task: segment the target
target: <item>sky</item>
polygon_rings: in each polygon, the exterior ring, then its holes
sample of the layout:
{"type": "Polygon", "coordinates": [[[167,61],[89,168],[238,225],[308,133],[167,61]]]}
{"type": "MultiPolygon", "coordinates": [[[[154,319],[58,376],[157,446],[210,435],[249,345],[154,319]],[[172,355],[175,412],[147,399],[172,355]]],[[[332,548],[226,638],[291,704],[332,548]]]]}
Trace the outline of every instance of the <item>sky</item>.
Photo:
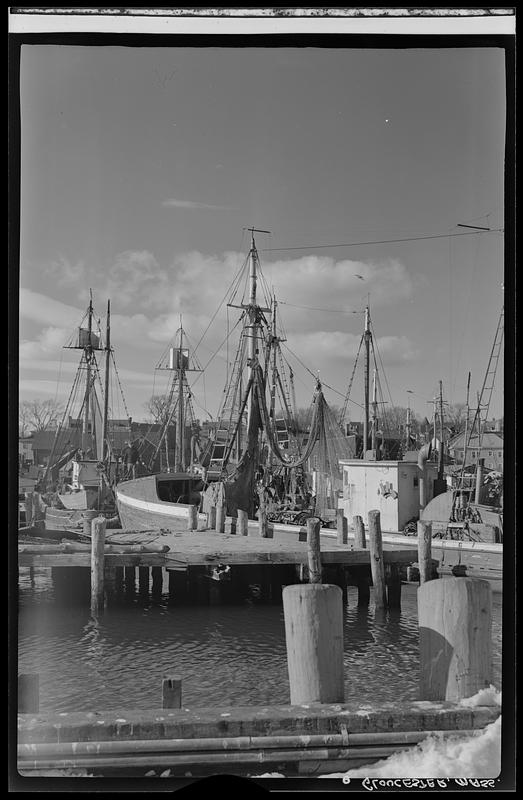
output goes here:
{"type": "MultiPolygon", "coordinates": [[[[297,47],[154,47],[23,45],[20,70],[21,168],[19,366],[19,400],[53,398],[65,404],[78,362],[78,351],[63,349],[84,315],[91,290],[96,314],[103,322],[108,298],[111,302],[111,339],[124,400],[115,399],[111,415],[147,419],[145,404],[151,395],[164,393],[169,373],[154,370],[181,322],[204,372],[191,374],[196,414],[203,419],[217,414],[234,345],[220,346],[239,313],[222,302],[249,249],[248,226],[271,231],[256,236],[263,276],[276,295],[286,341],[282,349],[293,369],[298,406],[309,406],[318,373],[330,404],[342,406],[363,330],[365,305],[369,304],[385,401],[429,416],[441,379],[446,402],[465,402],[467,375],[471,372],[471,403],[482,385],[503,301],[504,233],[480,232],[459,225],[504,228],[503,181],[506,101],[504,51],[496,47],[377,49],[297,47]]],[[[363,368],[359,359],[348,408],[352,421],[363,419],[363,368]]],[[[489,417],[503,414],[503,370],[500,362],[489,417]]]]}

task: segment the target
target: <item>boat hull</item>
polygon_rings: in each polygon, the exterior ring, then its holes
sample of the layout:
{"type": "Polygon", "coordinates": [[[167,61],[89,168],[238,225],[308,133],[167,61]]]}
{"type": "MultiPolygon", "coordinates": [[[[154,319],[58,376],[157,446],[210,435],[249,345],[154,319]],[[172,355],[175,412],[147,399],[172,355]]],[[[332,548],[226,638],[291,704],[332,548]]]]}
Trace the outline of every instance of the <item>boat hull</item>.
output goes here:
{"type": "Polygon", "coordinates": [[[75,492],[67,493],[62,493],[58,495],[61,502],[64,505],[65,509],[72,510],[95,510],[99,504],[99,498],[100,494],[98,486],[93,488],[85,488],[75,492]]]}
{"type": "MultiPolygon", "coordinates": [[[[120,483],[116,488],[116,502],[123,529],[142,530],[157,528],[172,530],[187,530],[191,503],[172,502],[158,498],[158,492],[156,476],[146,476],[135,480],[120,483]]],[[[205,515],[199,514],[199,524],[207,520],[205,515]]],[[[186,479],[191,480],[192,476],[186,479]]]]}

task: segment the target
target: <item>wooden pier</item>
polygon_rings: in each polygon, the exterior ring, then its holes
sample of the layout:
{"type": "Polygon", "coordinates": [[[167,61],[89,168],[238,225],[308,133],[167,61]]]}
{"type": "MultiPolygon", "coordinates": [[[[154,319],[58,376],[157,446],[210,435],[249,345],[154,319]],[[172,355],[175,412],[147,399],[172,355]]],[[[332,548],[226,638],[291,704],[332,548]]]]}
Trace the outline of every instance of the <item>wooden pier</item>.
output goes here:
{"type": "MultiPolygon", "coordinates": [[[[103,567],[107,576],[117,574],[116,583],[121,584],[121,572],[125,570],[126,585],[134,584],[136,567],[140,576],[140,588],[145,592],[149,585],[149,569],[156,572],[156,589],[162,585],[158,575],[158,568],[169,574],[169,593],[181,601],[212,602],[229,601],[232,596],[244,593],[246,584],[260,585],[260,601],[281,602],[282,587],[309,579],[309,545],[306,536],[271,530],[272,538],[248,535],[244,536],[213,531],[149,531],[145,545],[131,543],[144,535],[119,530],[106,532],[103,567]],[[229,567],[227,583],[208,579],[219,564],[229,567]],[[119,547],[123,550],[135,549],[143,552],[117,552],[119,547]],[[158,552],[147,552],[152,548],[158,552]]],[[[375,559],[368,549],[355,549],[349,544],[318,537],[319,549],[318,558],[325,579],[340,586],[344,592],[348,585],[358,586],[360,603],[368,602],[372,580],[372,566],[375,559]]],[[[94,568],[91,544],[59,543],[54,545],[20,544],[18,558],[19,568],[51,568],[58,582],[64,567],[78,573],[78,568],[94,568]]],[[[401,574],[418,559],[417,549],[383,549],[384,581],[395,606],[400,604],[401,574]]],[[[100,553],[98,553],[96,571],[98,578],[96,593],[100,593],[100,553]]]]}

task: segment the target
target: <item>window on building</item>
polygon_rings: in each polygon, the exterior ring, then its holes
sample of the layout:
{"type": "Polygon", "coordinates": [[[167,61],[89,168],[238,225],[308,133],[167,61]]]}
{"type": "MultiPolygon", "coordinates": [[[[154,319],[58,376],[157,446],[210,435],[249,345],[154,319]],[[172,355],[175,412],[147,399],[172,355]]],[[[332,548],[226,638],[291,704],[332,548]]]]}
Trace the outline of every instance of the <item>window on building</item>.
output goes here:
{"type": "Polygon", "coordinates": [[[490,451],[488,453],[489,457],[492,457],[493,453],[494,452],[490,451]]]}
{"type": "Polygon", "coordinates": [[[500,457],[502,457],[502,452],[500,451],[498,451],[498,457],[502,458],[500,457]]]}
{"type": "Polygon", "coordinates": [[[473,459],[477,458],[476,457],[476,452],[474,451],[472,451],[472,455],[471,453],[473,459]]]}

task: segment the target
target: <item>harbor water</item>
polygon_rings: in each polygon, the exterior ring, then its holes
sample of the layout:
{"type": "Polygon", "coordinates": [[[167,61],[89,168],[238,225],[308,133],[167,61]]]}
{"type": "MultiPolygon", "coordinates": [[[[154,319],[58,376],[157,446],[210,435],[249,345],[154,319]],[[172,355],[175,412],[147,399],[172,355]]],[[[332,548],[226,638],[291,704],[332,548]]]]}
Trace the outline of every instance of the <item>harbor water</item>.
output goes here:
{"type": "MultiPolygon", "coordinates": [[[[92,620],[88,605],[65,606],[54,592],[49,570],[36,570],[32,583],[27,569],[21,569],[19,583],[18,638],[18,672],[40,674],[40,712],[92,711],[125,708],[144,709],[161,707],[161,677],[176,674],[183,680],[182,706],[195,707],[289,704],[283,608],[249,601],[239,605],[175,606],[165,594],[155,599],[134,594],[111,603],[99,620],[92,620]]],[[[366,704],[420,699],[418,687],[419,667],[416,585],[403,585],[401,610],[375,614],[373,604],[358,609],[356,588],[349,588],[344,614],[345,672],[345,701],[366,704]]],[[[501,689],[501,593],[493,593],[493,675],[495,688],[501,689]]]]}

